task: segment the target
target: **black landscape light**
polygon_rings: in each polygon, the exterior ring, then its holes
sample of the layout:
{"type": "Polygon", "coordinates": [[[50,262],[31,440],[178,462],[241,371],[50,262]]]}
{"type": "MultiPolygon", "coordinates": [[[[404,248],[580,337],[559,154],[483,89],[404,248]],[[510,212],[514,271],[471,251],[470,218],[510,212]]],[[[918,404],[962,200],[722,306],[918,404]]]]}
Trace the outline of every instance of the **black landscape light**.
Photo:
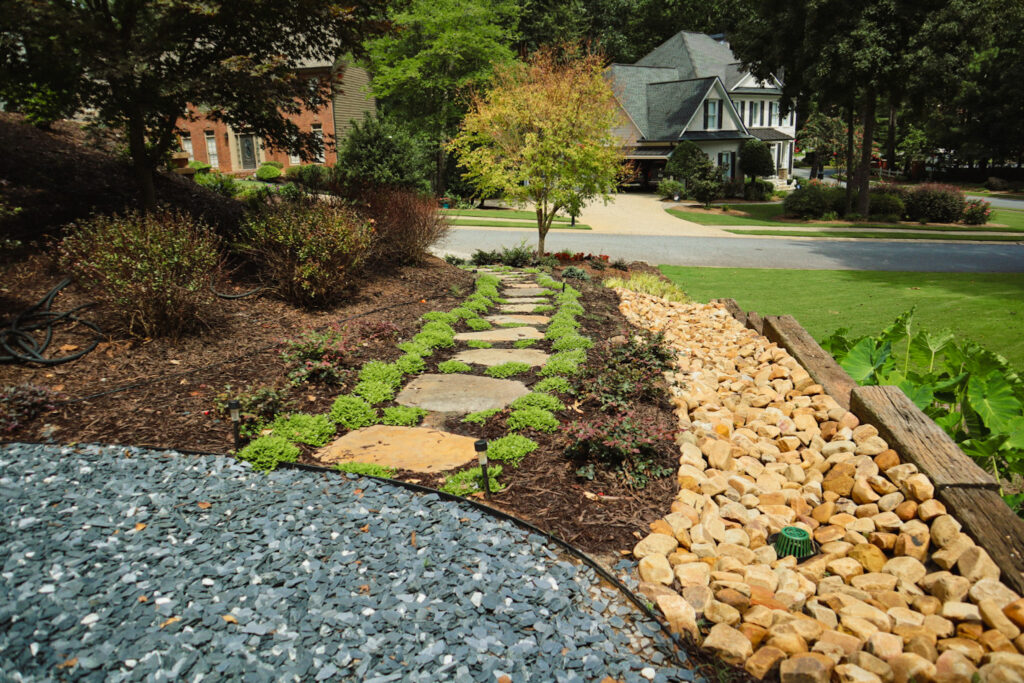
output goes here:
{"type": "Polygon", "coordinates": [[[228,408],[230,412],[230,417],[233,427],[234,447],[237,452],[240,448],[240,422],[241,418],[240,411],[241,408],[240,403],[236,398],[228,402],[228,408]]]}
{"type": "Polygon", "coordinates": [[[487,452],[488,448],[488,441],[485,439],[480,439],[475,442],[474,446],[477,453],[479,462],[482,471],[483,487],[486,500],[491,500],[491,493],[489,485],[487,452]]]}

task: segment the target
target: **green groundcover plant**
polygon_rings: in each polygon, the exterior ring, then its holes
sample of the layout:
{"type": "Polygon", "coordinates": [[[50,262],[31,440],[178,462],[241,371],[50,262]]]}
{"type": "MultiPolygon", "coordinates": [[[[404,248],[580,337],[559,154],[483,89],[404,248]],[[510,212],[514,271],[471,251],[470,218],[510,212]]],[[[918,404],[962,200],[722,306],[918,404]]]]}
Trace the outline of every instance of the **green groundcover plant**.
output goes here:
{"type": "MultiPolygon", "coordinates": [[[[854,380],[863,385],[892,385],[900,387],[912,401],[950,435],[962,450],[1003,483],[1024,474],[1024,382],[1003,357],[971,341],[957,341],[949,331],[934,333],[916,326],[913,309],[903,314],[877,335],[850,338],[846,329],[840,329],[822,341],[822,347],[831,353],[854,380]]],[[[1007,502],[1021,514],[1024,494],[1003,494],[1007,502]]]]}

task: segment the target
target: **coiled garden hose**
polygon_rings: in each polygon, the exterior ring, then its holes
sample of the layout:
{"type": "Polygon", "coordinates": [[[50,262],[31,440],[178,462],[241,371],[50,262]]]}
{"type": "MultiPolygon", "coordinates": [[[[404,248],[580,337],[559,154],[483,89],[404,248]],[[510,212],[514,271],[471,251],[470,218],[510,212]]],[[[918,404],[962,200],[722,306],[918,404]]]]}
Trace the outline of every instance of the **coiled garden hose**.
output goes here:
{"type": "Polygon", "coordinates": [[[0,330],[0,348],[4,353],[0,358],[0,363],[34,363],[44,365],[57,365],[78,359],[95,349],[104,335],[98,326],[75,315],[79,311],[93,304],[87,303],[62,313],[50,310],[54,300],[61,291],[73,281],[69,278],[65,278],[38,302],[15,317],[0,330]],[[53,339],[55,327],[63,323],[80,324],[96,333],[86,347],[68,355],[46,357],[46,352],[53,339]],[[44,331],[44,337],[42,341],[37,340],[33,333],[44,331]]]}

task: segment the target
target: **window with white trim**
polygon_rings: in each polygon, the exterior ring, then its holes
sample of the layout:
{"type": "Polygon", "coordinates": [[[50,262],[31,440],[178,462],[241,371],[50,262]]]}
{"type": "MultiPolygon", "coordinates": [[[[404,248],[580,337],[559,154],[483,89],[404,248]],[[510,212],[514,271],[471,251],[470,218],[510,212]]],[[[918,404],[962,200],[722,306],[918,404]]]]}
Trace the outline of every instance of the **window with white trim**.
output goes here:
{"type": "Polygon", "coordinates": [[[208,162],[213,169],[219,169],[219,159],[215,133],[212,131],[205,131],[205,142],[208,159],[208,162]]]}
{"type": "Polygon", "coordinates": [[[316,156],[313,160],[318,163],[325,163],[324,144],[324,137],[322,128],[322,124],[312,124],[312,133],[316,139],[317,145],[316,156]]]}
{"type": "Polygon", "coordinates": [[[708,106],[708,112],[706,130],[714,130],[719,128],[719,108],[720,102],[717,100],[708,100],[707,104],[708,106]]]}
{"type": "Polygon", "coordinates": [[[779,116],[779,103],[774,101],[770,103],[769,118],[768,125],[771,126],[777,125],[781,125],[781,120],[779,116]]]}
{"type": "Polygon", "coordinates": [[[760,102],[756,101],[750,101],[749,112],[748,125],[752,126],[757,124],[759,114],[760,102]]]}
{"type": "Polygon", "coordinates": [[[187,133],[180,135],[181,146],[182,150],[186,152],[188,156],[189,161],[194,161],[194,156],[191,135],[187,133]]]}

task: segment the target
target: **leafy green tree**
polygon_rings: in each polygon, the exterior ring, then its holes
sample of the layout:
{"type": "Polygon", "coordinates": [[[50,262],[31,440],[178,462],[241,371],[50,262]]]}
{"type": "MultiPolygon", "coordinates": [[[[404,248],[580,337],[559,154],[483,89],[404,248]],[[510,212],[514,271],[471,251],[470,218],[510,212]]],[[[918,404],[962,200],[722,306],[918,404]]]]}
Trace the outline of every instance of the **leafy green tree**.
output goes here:
{"type": "Polygon", "coordinates": [[[811,169],[811,177],[816,177],[818,171],[843,152],[844,146],[843,138],[845,130],[845,125],[839,117],[827,116],[820,112],[814,112],[806,119],[797,135],[798,140],[802,148],[806,149],[811,148],[814,153],[814,162],[811,169]]]}
{"type": "Polygon", "coordinates": [[[751,180],[755,180],[759,176],[771,176],[776,172],[770,149],[762,140],[752,139],[744,142],[740,148],[739,159],[739,168],[746,175],[751,176],[751,180]]]}
{"type": "Polygon", "coordinates": [[[432,160],[429,143],[420,136],[415,135],[391,116],[380,114],[355,123],[339,150],[335,172],[349,184],[358,185],[378,185],[400,187],[421,191],[428,191],[432,160]]]}
{"type": "Polygon", "coordinates": [[[692,178],[690,189],[691,194],[707,208],[716,199],[721,197],[723,189],[723,168],[710,164],[701,170],[692,178]]]}
{"type": "Polygon", "coordinates": [[[390,112],[430,139],[435,147],[436,162],[433,183],[436,192],[442,192],[448,158],[442,146],[457,132],[459,123],[467,110],[471,93],[489,83],[496,65],[507,64],[515,59],[512,49],[520,10],[516,0],[413,0],[390,16],[396,32],[366,41],[374,94],[390,112]]]}
{"type": "Polygon", "coordinates": [[[714,165],[706,153],[693,142],[688,140],[683,140],[673,150],[666,163],[665,173],[683,182],[688,187],[697,175],[706,168],[714,165]]]}
{"type": "Polygon", "coordinates": [[[508,65],[497,69],[493,89],[475,97],[472,106],[451,146],[467,171],[466,176],[485,194],[501,194],[514,202],[534,205],[538,228],[538,256],[544,253],[545,237],[558,210],[580,206],[593,198],[609,198],[624,170],[622,153],[611,132],[618,115],[612,90],[603,77],[603,59],[595,54],[573,56],[548,49],[534,54],[527,64],[508,65]]]}
{"type": "Polygon", "coordinates": [[[143,203],[149,209],[156,205],[153,173],[175,143],[176,120],[186,114],[188,102],[204,105],[207,116],[258,134],[272,146],[312,155],[319,143],[312,133],[303,133],[284,115],[326,104],[330,94],[329,78],[314,82],[296,73],[296,67],[309,60],[331,60],[348,51],[358,53],[363,39],[385,30],[385,0],[356,0],[352,2],[325,2],[318,0],[207,0],[199,4],[190,0],[98,0],[89,2],[17,0],[3,0],[0,6],[0,74],[16,73],[21,81],[52,85],[54,71],[64,67],[79,75],[72,93],[90,119],[125,132],[143,203]],[[33,61],[33,55],[58,33],[60,49],[55,55],[57,65],[33,61]]]}

